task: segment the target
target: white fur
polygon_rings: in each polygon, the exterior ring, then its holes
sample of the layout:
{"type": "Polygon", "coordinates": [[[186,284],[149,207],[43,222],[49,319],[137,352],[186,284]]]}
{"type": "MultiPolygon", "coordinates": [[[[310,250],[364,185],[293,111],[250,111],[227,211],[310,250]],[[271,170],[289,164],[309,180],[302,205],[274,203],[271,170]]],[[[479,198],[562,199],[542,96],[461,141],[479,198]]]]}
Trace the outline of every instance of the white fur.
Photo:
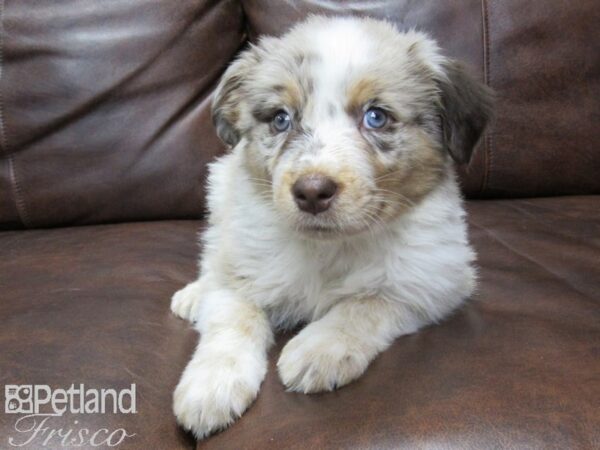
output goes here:
{"type": "MultiPolygon", "coordinates": [[[[278,214],[274,205],[261,196],[246,169],[244,153],[246,143],[244,138],[231,152],[210,166],[208,203],[210,212],[209,226],[203,236],[204,249],[199,279],[174,295],[171,307],[174,313],[195,323],[202,339],[175,392],[174,410],[179,422],[201,438],[228,425],[246,409],[256,397],[267,368],[267,351],[272,342],[272,328],[291,327],[301,322],[310,322],[283,350],[278,363],[278,371],[285,386],[290,390],[308,393],[334,389],[350,382],[362,374],[372,359],[396,338],[444,318],[470,295],[474,287],[473,253],[468,243],[462,202],[451,164],[445,166],[446,176],[435,189],[409,211],[380,227],[355,234],[327,239],[314,239],[296,232],[278,214]]],[[[336,55],[334,44],[345,38],[349,23],[342,22],[339,29],[323,30],[315,38],[333,54],[320,69],[324,85],[317,83],[316,92],[344,73],[336,64],[341,59],[348,64],[364,63],[361,49],[369,44],[354,38],[336,55]]]]}
{"type": "Polygon", "coordinates": [[[475,257],[467,242],[463,208],[454,178],[450,178],[415,209],[375,235],[370,233],[332,241],[313,241],[295,236],[281,223],[277,215],[261,202],[256,202],[254,189],[243,169],[239,150],[211,165],[209,205],[212,212],[210,227],[204,235],[205,248],[202,263],[202,278],[175,294],[171,308],[178,315],[197,322],[197,327],[203,338],[176,391],[175,412],[180,422],[201,437],[229,424],[245,410],[255,398],[266,371],[266,352],[271,341],[270,326],[262,311],[267,312],[274,327],[292,326],[301,321],[312,322],[286,345],[278,362],[281,379],[289,389],[307,393],[333,389],[359,377],[372,359],[400,335],[414,332],[424,325],[442,319],[472,293],[475,274],[470,264],[475,257]],[[225,266],[235,264],[235,272],[249,281],[230,280],[225,275],[225,266]],[[249,327],[255,335],[244,335],[237,330],[249,327]],[[237,294],[227,286],[237,286],[237,294]]]}

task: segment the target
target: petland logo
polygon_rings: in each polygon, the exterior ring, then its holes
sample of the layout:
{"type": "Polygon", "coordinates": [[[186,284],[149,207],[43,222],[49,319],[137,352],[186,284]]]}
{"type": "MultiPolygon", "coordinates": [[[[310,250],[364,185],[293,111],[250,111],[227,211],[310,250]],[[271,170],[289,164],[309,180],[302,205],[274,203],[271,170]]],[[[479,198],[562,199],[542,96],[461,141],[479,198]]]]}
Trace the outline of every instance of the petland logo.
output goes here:
{"type": "Polygon", "coordinates": [[[116,447],[126,439],[135,436],[135,433],[129,433],[123,428],[118,428],[112,431],[106,428],[95,430],[79,426],[80,420],[72,420],[73,426],[66,427],[63,425],[59,428],[53,426],[52,420],[65,414],[136,414],[136,384],[131,384],[130,388],[118,390],[110,389],[87,389],[84,384],[72,385],[67,389],[53,389],[47,385],[5,385],[5,414],[22,414],[15,422],[14,428],[18,435],[8,437],[8,444],[14,447],[31,446],[35,448],[58,444],[65,447],[100,446],[116,447]]]}

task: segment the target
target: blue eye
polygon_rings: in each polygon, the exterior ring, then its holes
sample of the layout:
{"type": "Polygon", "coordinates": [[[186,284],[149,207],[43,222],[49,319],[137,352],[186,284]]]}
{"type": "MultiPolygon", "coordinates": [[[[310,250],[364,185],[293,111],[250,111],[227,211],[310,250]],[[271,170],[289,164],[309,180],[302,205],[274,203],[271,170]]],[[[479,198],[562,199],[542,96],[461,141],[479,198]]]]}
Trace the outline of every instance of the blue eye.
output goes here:
{"type": "Polygon", "coordinates": [[[381,128],[386,125],[388,118],[387,114],[381,108],[372,107],[367,110],[364,115],[363,119],[363,123],[366,128],[373,129],[377,129],[381,128]]]}
{"type": "Polygon", "coordinates": [[[288,130],[291,126],[291,119],[289,115],[284,111],[278,111],[275,115],[272,120],[272,125],[274,129],[278,132],[283,132],[288,130]]]}

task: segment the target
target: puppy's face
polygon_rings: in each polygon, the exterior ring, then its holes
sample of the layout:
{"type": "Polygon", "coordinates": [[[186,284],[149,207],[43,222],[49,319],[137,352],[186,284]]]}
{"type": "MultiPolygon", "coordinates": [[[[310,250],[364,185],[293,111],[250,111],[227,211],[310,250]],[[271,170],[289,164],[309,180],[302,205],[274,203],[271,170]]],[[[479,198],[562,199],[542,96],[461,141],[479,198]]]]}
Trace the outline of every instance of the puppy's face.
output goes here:
{"type": "Polygon", "coordinates": [[[467,161],[487,121],[489,114],[489,94],[484,87],[467,77],[457,66],[439,55],[436,45],[421,34],[413,32],[402,34],[386,23],[368,19],[329,19],[316,17],[298,26],[282,38],[267,38],[247,51],[229,68],[217,89],[213,106],[213,118],[219,135],[227,143],[243,152],[247,171],[262,199],[270,202],[291,227],[310,236],[323,237],[354,233],[374,228],[399,216],[434,189],[448,173],[449,156],[461,162],[467,161]]]}

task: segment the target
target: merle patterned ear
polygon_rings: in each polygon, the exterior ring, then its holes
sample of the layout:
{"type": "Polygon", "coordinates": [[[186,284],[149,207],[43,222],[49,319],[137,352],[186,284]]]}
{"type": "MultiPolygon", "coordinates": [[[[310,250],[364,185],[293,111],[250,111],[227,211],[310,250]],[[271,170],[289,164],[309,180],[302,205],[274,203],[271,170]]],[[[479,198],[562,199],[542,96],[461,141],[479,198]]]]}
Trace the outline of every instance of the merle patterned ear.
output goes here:
{"type": "Polygon", "coordinates": [[[239,116],[239,106],[244,95],[243,90],[243,83],[252,67],[258,63],[258,54],[253,47],[243,52],[227,69],[221,79],[216,89],[213,97],[211,113],[212,113],[212,120],[219,138],[230,147],[235,147],[241,138],[238,126],[239,116]]]}
{"type": "Polygon", "coordinates": [[[465,72],[464,68],[454,61],[449,61],[444,67],[446,76],[437,80],[441,93],[441,109],[442,131],[444,143],[452,158],[459,163],[468,163],[475,147],[492,117],[493,95],[491,89],[474,79],[465,72]]]}

